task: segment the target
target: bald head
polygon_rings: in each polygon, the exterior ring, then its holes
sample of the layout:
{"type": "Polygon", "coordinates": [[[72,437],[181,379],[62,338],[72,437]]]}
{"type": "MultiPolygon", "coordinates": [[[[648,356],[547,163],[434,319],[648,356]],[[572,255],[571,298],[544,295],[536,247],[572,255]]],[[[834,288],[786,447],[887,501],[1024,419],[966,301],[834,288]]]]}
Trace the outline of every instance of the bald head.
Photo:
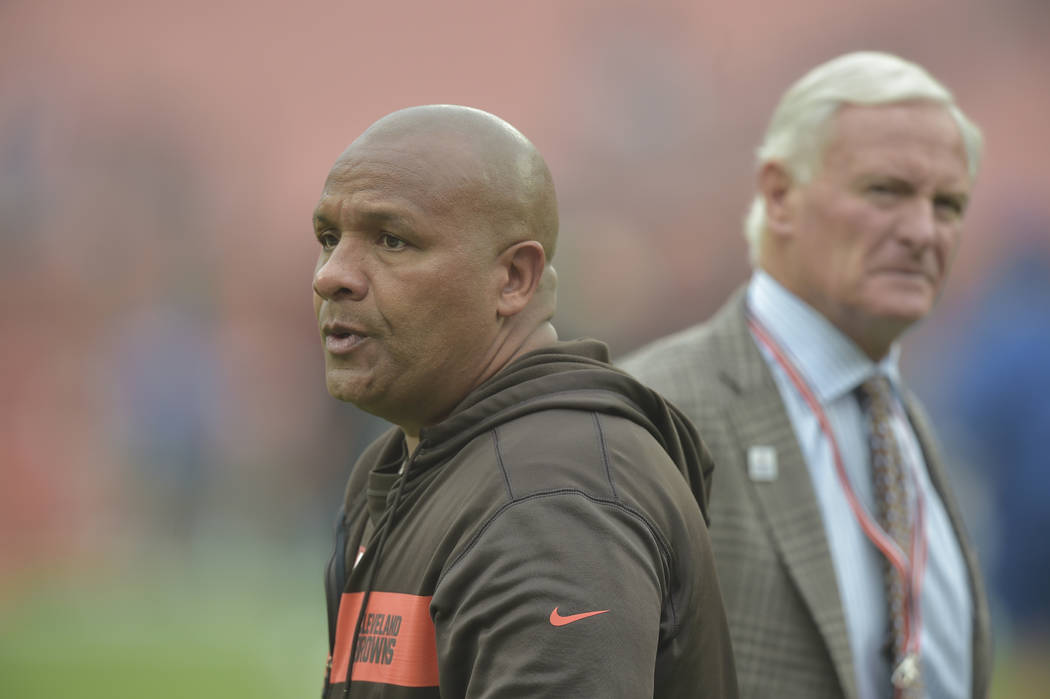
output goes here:
{"type": "Polygon", "coordinates": [[[481,110],[457,105],[425,105],[396,111],[378,120],[350,145],[340,158],[340,162],[369,153],[378,153],[405,168],[405,174],[429,178],[432,193],[463,212],[470,211],[486,222],[493,242],[502,249],[523,240],[535,240],[541,243],[549,261],[554,255],[558,231],[557,203],[552,178],[545,161],[532,143],[508,122],[481,110]]]}
{"type": "Polygon", "coordinates": [[[465,107],[440,105],[404,109],[376,121],[342,153],[330,172],[314,214],[314,232],[321,249],[314,277],[314,306],[324,343],[328,391],[402,427],[411,446],[421,428],[439,421],[474,388],[522,353],[557,342],[557,334],[550,322],[556,307],[557,276],[549,262],[555,251],[558,229],[555,193],[549,170],[535,147],[518,130],[491,114],[465,107]]]}

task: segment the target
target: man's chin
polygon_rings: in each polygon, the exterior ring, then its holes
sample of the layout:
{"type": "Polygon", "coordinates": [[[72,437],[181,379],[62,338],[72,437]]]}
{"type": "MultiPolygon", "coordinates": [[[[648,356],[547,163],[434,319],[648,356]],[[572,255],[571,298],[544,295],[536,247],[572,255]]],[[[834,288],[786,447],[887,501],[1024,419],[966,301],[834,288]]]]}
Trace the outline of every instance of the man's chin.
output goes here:
{"type": "Polygon", "coordinates": [[[897,298],[889,299],[885,315],[906,323],[913,323],[920,320],[931,312],[935,298],[931,295],[927,294],[910,294],[897,298]]]}
{"type": "Polygon", "coordinates": [[[356,405],[357,401],[355,401],[354,397],[351,393],[338,389],[329,388],[328,392],[330,396],[338,400],[356,405]]]}
{"type": "Polygon", "coordinates": [[[360,406],[365,396],[365,388],[362,384],[361,377],[347,376],[347,370],[329,370],[326,375],[326,387],[330,395],[334,398],[360,406]]]}
{"type": "Polygon", "coordinates": [[[936,297],[936,289],[926,278],[903,278],[895,279],[891,284],[885,284],[871,294],[872,300],[871,306],[875,312],[874,316],[909,324],[921,320],[932,310],[936,297]]]}

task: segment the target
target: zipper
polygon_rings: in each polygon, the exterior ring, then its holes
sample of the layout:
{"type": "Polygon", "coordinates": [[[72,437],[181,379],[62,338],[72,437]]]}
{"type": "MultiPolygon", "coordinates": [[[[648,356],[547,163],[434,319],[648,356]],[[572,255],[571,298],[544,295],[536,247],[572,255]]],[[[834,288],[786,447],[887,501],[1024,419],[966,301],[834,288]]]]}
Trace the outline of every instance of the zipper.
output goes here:
{"type": "MultiPolygon", "coordinates": [[[[350,690],[352,683],[354,661],[362,622],[367,612],[368,605],[374,579],[381,563],[382,552],[388,535],[395,523],[394,518],[399,503],[413,463],[424,448],[424,442],[421,440],[406,462],[398,480],[388,494],[386,520],[381,529],[373,533],[373,537],[377,537],[373,562],[371,567],[368,571],[368,576],[362,592],[362,599],[355,623],[349,653],[347,673],[343,694],[344,699],[350,698],[350,690]]],[[[345,548],[345,534],[343,544],[345,548]]]]}

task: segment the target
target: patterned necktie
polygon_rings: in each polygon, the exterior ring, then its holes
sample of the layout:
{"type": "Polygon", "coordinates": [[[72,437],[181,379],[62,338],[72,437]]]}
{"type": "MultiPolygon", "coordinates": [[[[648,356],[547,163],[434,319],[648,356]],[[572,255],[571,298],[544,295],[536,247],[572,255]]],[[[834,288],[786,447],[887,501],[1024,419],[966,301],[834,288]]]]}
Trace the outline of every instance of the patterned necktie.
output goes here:
{"type": "MultiPolygon", "coordinates": [[[[868,433],[878,524],[896,543],[905,556],[909,555],[912,538],[912,527],[901,451],[893,427],[893,398],[888,380],[883,376],[875,376],[860,386],[858,392],[860,403],[867,416],[869,425],[868,433]]],[[[884,558],[884,573],[891,630],[891,643],[887,644],[894,670],[892,681],[899,691],[894,696],[910,699],[923,696],[916,656],[906,655],[906,635],[909,591],[908,580],[902,579],[888,558],[884,558]]]]}

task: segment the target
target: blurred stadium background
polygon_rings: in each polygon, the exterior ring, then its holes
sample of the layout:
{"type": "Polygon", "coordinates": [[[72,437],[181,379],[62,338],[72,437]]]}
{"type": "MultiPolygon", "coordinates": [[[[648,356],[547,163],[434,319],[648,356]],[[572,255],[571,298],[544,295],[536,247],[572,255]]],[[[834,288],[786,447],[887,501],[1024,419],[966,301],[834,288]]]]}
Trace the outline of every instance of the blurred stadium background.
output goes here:
{"type": "Polygon", "coordinates": [[[310,281],[315,253],[309,217],[328,167],[345,145],[378,116],[412,104],[451,102],[484,108],[515,123],[546,155],[558,184],[563,224],[557,262],[563,286],[557,325],[563,337],[592,336],[608,341],[616,355],[707,316],[749,272],[739,225],[751,193],[753,150],[783,89],[809,67],[845,51],[867,48],[895,51],[930,68],[985,130],[987,153],[953,278],[936,314],[905,339],[905,371],[930,406],[953,460],[955,475],[991,584],[998,642],[994,697],[1043,697],[1050,682],[1050,477],[1045,440],[1050,434],[1050,41],[1050,4],[1044,0],[718,1],[622,0],[391,2],[224,0],[1,0],[0,5],[0,297],[2,341],[0,420],[0,697],[293,697],[317,695],[326,651],[321,577],[333,516],[350,462],[384,425],[327,397],[310,305],[310,281]]]}

